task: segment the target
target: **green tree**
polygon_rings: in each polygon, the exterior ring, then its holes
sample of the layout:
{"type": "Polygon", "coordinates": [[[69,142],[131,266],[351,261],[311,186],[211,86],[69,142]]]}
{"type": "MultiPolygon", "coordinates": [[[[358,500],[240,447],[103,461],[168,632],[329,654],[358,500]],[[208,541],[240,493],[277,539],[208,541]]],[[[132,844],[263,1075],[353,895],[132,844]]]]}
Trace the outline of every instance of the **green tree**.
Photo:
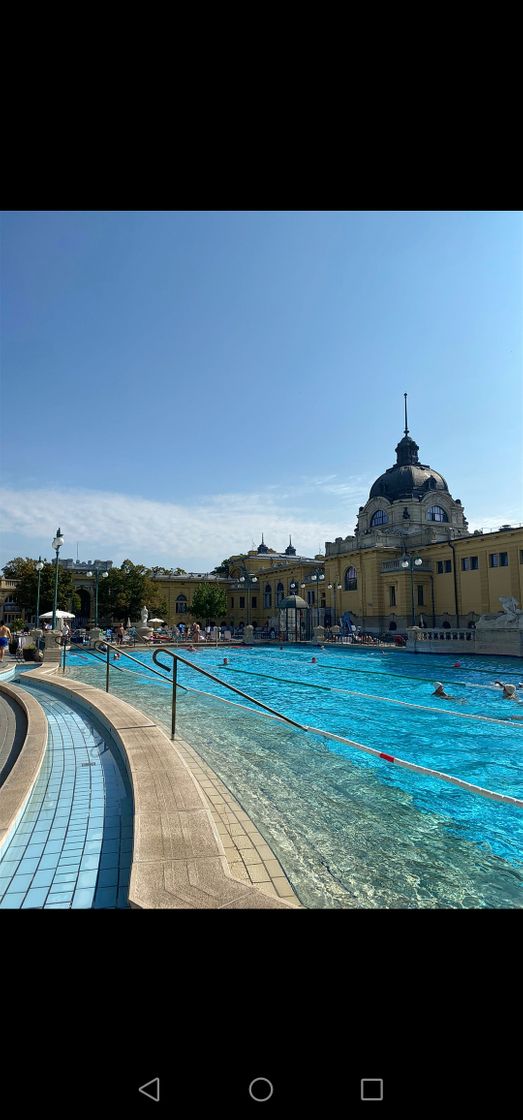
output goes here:
{"type": "Polygon", "coordinates": [[[208,624],[220,622],[226,614],[227,604],[226,594],[224,590],[209,583],[204,583],[197,587],[193,595],[192,602],[188,612],[199,621],[204,621],[208,624]]]}
{"type": "MultiPolygon", "coordinates": [[[[38,579],[38,574],[35,567],[36,561],[30,558],[17,557],[7,563],[3,569],[5,578],[17,580],[16,599],[17,605],[30,615],[35,614],[37,597],[38,579]]],[[[80,600],[74,589],[72,572],[59,565],[58,572],[58,584],[57,607],[62,610],[79,610],[80,600]]],[[[41,572],[40,587],[40,614],[45,613],[53,609],[55,580],[55,562],[45,562],[41,572]]]]}
{"type": "Polygon", "coordinates": [[[231,567],[240,560],[246,558],[247,554],[244,553],[224,559],[219,566],[212,570],[211,574],[221,576],[229,577],[231,573],[231,567]]]}
{"type": "Polygon", "coordinates": [[[111,569],[107,578],[99,581],[99,618],[105,626],[119,620],[126,621],[128,617],[133,621],[139,620],[141,608],[146,604],[150,614],[166,617],[167,611],[165,600],[155,582],[149,574],[150,570],[142,565],[135,565],[131,560],[125,559],[119,568],[111,569]]]}

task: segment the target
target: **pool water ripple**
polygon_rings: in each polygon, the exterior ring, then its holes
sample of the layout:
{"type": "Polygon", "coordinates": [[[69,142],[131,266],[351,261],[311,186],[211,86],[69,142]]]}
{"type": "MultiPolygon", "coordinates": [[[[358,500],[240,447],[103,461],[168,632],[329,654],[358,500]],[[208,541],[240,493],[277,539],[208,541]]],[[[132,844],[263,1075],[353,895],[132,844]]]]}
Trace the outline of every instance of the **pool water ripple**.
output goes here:
{"type": "MultiPolygon", "coordinates": [[[[177,678],[182,684],[211,694],[183,693],[178,698],[178,728],[233,792],[270,843],[302,901],[309,906],[520,907],[523,882],[523,811],[469,794],[455,787],[385,764],[346,745],[304,733],[240,707],[220,703],[214,696],[231,694],[182,665],[177,678]]],[[[460,669],[453,669],[452,658],[361,651],[313,650],[319,663],[311,665],[311,650],[226,650],[231,667],[223,667],[223,651],[207,649],[184,655],[290,717],[513,796],[523,796],[523,724],[506,720],[506,713],[523,714],[523,705],[503,701],[493,682],[496,678],[520,680],[521,665],[486,659],[463,659],[460,669]],[[467,703],[445,703],[432,696],[434,680],[443,680],[449,692],[467,703]],[[342,688],[344,692],[302,687],[306,683],[342,688]],[[459,718],[457,714],[489,716],[492,721],[459,718]],[[400,706],[397,699],[420,707],[400,706]]],[[[111,674],[111,688],[169,727],[171,685],[134,672],[111,674]]],[[[80,654],[73,675],[101,685],[104,670],[80,654]]],[[[151,664],[150,653],[138,657],[151,664]]]]}

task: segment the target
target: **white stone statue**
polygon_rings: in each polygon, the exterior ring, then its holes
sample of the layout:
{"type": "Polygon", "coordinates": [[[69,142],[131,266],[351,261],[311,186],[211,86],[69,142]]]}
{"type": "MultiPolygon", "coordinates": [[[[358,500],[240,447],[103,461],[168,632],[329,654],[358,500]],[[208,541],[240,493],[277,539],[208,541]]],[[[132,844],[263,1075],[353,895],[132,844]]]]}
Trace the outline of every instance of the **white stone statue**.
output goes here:
{"type": "Polygon", "coordinates": [[[518,601],[515,597],[502,597],[498,598],[503,609],[494,614],[486,614],[481,616],[476,625],[476,629],[523,629],[523,610],[519,609],[517,605],[518,601]]]}
{"type": "Polygon", "coordinates": [[[142,624],[146,626],[148,621],[149,614],[148,610],[146,606],[144,606],[141,610],[141,616],[142,624]]]}
{"type": "Polygon", "coordinates": [[[502,609],[511,619],[515,618],[522,613],[518,608],[518,600],[514,597],[503,597],[499,597],[500,604],[501,602],[502,609]]]}

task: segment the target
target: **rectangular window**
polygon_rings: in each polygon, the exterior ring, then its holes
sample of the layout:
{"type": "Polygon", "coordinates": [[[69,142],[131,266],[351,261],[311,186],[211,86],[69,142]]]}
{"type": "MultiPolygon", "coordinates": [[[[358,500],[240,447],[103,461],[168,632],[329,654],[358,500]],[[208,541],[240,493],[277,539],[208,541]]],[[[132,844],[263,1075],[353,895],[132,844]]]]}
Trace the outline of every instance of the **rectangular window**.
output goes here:
{"type": "Polygon", "coordinates": [[[521,549],[520,552],[520,564],[523,564],[523,549],[521,549]]]}
{"type": "Polygon", "coordinates": [[[417,585],[417,600],[418,606],[424,606],[424,590],[423,585],[417,585]]]}
{"type": "Polygon", "coordinates": [[[234,609],[234,597],[231,597],[231,609],[234,609]]]}
{"type": "Polygon", "coordinates": [[[509,565],[508,552],[502,552],[498,554],[489,554],[489,567],[507,566],[509,565]]]}
{"type": "Polygon", "coordinates": [[[467,571],[470,570],[470,558],[466,557],[467,558],[462,558],[462,563],[461,561],[462,569],[463,571],[467,571]]]}
{"type": "Polygon", "coordinates": [[[240,600],[239,605],[240,609],[244,609],[245,607],[245,598],[244,596],[240,596],[240,600]]]}
{"type": "Polygon", "coordinates": [[[444,570],[442,561],[437,561],[437,572],[438,574],[442,574],[444,570]]]}
{"type": "Polygon", "coordinates": [[[478,570],[479,568],[479,563],[478,556],[474,556],[470,557],[470,562],[471,570],[478,570]]]}
{"type": "Polygon", "coordinates": [[[252,607],[255,608],[257,607],[257,598],[256,596],[252,596],[252,607]]]}
{"type": "Polygon", "coordinates": [[[450,560],[445,560],[444,565],[445,563],[445,572],[447,573],[452,571],[452,561],[450,560]]]}
{"type": "Polygon", "coordinates": [[[396,587],[391,585],[389,588],[389,605],[392,607],[396,606],[396,587]]]}

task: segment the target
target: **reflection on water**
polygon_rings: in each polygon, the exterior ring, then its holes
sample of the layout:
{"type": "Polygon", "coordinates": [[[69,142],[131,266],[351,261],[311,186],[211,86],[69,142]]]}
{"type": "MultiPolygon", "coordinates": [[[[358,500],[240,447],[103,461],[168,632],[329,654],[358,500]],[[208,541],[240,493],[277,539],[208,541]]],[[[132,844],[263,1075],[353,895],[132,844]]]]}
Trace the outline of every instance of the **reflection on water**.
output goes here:
{"type": "MultiPolygon", "coordinates": [[[[207,696],[179,692],[177,731],[200,753],[244,807],[275,852],[301,901],[308,907],[519,907],[522,901],[523,869],[521,862],[521,811],[501,805],[384,765],[348,749],[207,696]]],[[[170,687],[128,674],[112,673],[111,689],[170,729],[170,687]]],[[[78,678],[102,684],[103,667],[70,670],[78,678]]],[[[323,700],[329,693],[315,693],[315,724],[322,724],[323,700]]],[[[405,709],[396,709],[392,718],[387,708],[387,719],[404,731],[405,709]]],[[[233,683],[271,703],[254,688],[254,678],[241,684],[238,677],[233,683]]],[[[368,743],[367,724],[359,712],[358,739],[368,743]]],[[[208,654],[202,664],[217,672],[217,653],[210,659],[208,654]]],[[[498,730],[498,725],[485,724],[491,741],[498,730]]],[[[419,749],[430,749],[429,734],[419,749]]],[[[427,682],[434,669],[424,665],[427,682]]],[[[304,699],[294,700],[298,713],[304,699]]],[[[254,654],[251,664],[261,667],[254,654]]]]}

